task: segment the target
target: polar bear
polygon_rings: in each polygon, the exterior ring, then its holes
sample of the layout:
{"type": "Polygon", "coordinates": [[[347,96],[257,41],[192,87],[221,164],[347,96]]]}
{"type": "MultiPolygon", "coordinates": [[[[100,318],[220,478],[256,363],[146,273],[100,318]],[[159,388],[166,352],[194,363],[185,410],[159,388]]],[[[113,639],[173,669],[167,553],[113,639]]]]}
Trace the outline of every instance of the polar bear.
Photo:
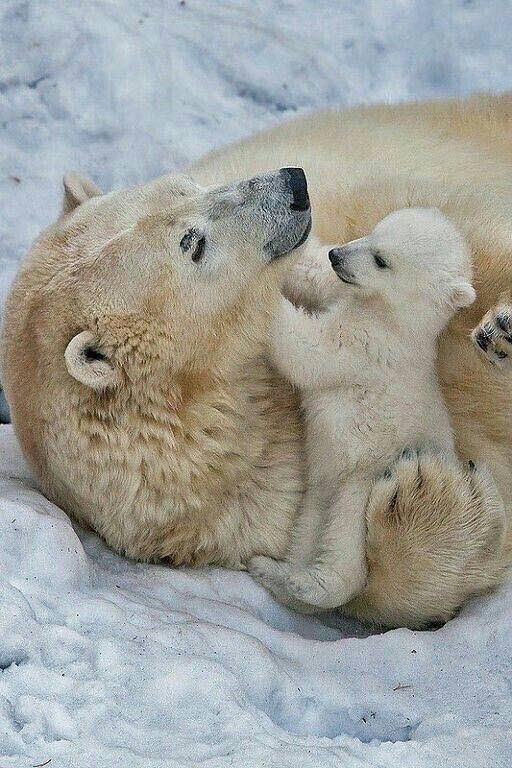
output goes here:
{"type": "Polygon", "coordinates": [[[148,185],[103,196],[77,173],[65,176],[63,214],[36,242],[16,279],[5,310],[2,377],[20,443],[46,494],[81,522],[94,528],[113,548],[133,558],[199,565],[213,563],[239,569],[255,552],[283,553],[303,483],[297,402],[289,386],[271,370],[263,351],[286,255],[303,244],[312,223],[305,175],[300,168],[286,168],[236,183],[205,189],[183,176],[166,176],[148,185]],[[284,491],[274,500],[276,486],[284,491]]]}
{"type": "MultiPolygon", "coordinates": [[[[386,471],[406,445],[438,452],[447,460],[456,461],[453,433],[435,370],[437,338],[457,310],[472,304],[476,295],[472,286],[469,248],[460,232],[438,209],[412,208],[395,211],[379,222],[369,235],[329,251],[329,259],[344,289],[326,310],[312,315],[283,298],[275,317],[271,341],[274,362],[283,375],[300,389],[306,422],[307,486],[299,518],[293,530],[289,554],[283,563],[259,556],[250,561],[250,571],[283,602],[324,609],[340,607],[363,589],[367,575],[365,552],[365,513],[369,491],[378,476],[386,471]]],[[[483,495],[505,515],[493,482],[483,468],[471,468],[483,495]]]]}
{"type": "Polygon", "coordinates": [[[62,215],[33,243],[7,300],[2,341],[2,378],[19,442],[45,494],[83,523],[95,529],[113,548],[137,559],[194,565],[213,564],[242,569],[254,555],[283,559],[305,488],[304,432],[298,394],[268,360],[268,333],[284,280],[286,294],[314,302],[317,279],[324,280],[315,242],[344,243],[367,234],[388,212],[405,207],[439,207],[465,235],[471,250],[477,300],[457,315],[439,341],[438,371],[454,429],[458,461],[422,452],[399,458],[373,486],[366,511],[368,580],[364,589],[343,610],[379,624],[419,626],[449,618],[468,597],[502,582],[512,559],[512,441],[510,435],[512,378],[506,374],[510,345],[496,315],[510,311],[507,293],[512,286],[512,177],[510,97],[483,97],[463,101],[359,109],[300,118],[209,156],[187,171],[196,181],[170,175],[138,187],[102,194],[94,183],[76,173],[66,177],[62,215]],[[489,467],[507,512],[507,527],[464,468],[469,460],[489,467]],[[303,176],[268,174],[268,169],[300,167],[306,167],[315,237],[291,253],[306,235],[309,217],[303,176]],[[481,326],[484,316],[497,330],[476,356],[470,333],[481,326]],[[499,370],[489,362],[497,338],[504,356],[499,370]],[[253,195],[250,218],[243,218],[243,194],[253,195]],[[254,179],[238,187],[234,179],[254,179]]]}

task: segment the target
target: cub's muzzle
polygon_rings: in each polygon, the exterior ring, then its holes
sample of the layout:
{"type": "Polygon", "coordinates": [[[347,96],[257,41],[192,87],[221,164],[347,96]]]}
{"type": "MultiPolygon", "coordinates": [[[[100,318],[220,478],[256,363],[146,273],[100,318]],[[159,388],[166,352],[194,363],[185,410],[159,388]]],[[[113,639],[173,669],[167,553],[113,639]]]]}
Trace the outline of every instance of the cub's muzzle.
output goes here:
{"type": "Polygon", "coordinates": [[[334,248],[329,251],[328,256],[334,271],[339,278],[345,283],[351,285],[357,285],[354,274],[346,267],[347,257],[351,251],[350,247],[342,246],[343,247],[334,248]]]}

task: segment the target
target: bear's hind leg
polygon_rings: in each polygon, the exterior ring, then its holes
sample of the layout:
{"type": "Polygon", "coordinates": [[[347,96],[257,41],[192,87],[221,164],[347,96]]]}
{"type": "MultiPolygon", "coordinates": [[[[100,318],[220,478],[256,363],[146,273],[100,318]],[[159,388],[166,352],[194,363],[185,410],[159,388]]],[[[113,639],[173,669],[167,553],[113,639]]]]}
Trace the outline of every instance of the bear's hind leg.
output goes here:
{"type": "Polygon", "coordinates": [[[448,620],[467,598],[501,582],[504,578],[508,559],[505,547],[505,516],[503,504],[491,475],[486,469],[447,460],[441,455],[410,451],[405,453],[373,487],[367,507],[367,554],[369,569],[367,586],[358,596],[344,607],[344,611],[359,618],[387,626],[407,626],[416,628],[448,620]]]}

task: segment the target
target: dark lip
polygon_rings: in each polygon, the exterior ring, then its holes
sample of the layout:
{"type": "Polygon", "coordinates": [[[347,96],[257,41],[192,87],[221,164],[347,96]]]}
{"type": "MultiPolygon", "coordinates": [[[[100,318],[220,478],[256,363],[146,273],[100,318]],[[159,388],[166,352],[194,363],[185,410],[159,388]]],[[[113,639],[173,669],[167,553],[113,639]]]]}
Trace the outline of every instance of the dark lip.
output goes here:
{"type": "MultiPolygon", "coordinates": [[[[288,255],[301,246],[307,239],[311,231],[312,225],[312,220],[311,215],[301,235],[295,243],[289,248],[287,250],[277,254],[274,253],[271,258],[272,262],[288,255]]],[[[267,250],[271,245],[269,242],[266,247],[267,250]]]]}
{"type": "Polygon", "coordinates": [[[358,287],[358,283],[354,281],[349,279],[346,274],[341,268],[337,267],[338,268],[334,268],[334,270],[336,274],[342,282],[348,285],[354,286],[358,287]]]}
{"type": "Polygon", "coordinates": [[[311,217],[310,217],[307,224],[305,229],[302,235],[298,241],[293,247],[292,250],[294,250],[302,245],[307,239],[311,231],[312,227],[312,221],[311,217]]]}

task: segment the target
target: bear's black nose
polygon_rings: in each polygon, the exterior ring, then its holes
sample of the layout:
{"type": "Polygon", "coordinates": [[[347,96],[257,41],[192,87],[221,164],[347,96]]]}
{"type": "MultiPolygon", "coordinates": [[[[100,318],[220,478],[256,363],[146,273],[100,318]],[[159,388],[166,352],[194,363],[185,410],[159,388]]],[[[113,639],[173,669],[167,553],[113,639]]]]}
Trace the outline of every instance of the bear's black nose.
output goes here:
{"type": "Polygon", "coordinates": [[[281,173],[284,177],[285,181],[293,196],[293,201],[290,206],[291,210],[302,211],[309,210],[310,204],[305,173],[302,168],[289,167],[281,169],[281,173]]]}

